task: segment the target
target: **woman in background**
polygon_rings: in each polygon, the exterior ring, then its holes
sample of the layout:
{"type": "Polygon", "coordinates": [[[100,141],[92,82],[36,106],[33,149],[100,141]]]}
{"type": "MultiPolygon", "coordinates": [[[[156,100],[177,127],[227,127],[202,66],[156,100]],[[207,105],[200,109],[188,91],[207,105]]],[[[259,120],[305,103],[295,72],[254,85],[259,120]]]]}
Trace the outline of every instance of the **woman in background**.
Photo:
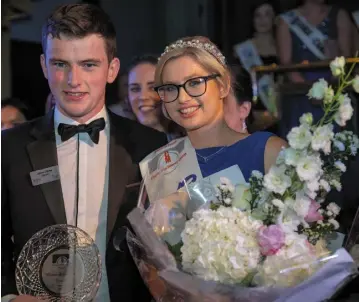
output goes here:
{"type": "MultiPolygon", "coordinates": [[[[262,1],[252,7],[252,16],[253,36],[244,42],[234,46],[235,54],[239,59],[249,78],[249,74],[253,66],[277,64],[278,62],[274,30],[275,28],[275,9],[272,1],[262,1]]],[[[275,84],[274,79],[271,75],[267,74],[262,76],[258,80],[258,86],[259,100],[253,106],[253,114],[255,118],[254,127],[257,131],[266,129],[272,132],[276,132],[275,124],[278,111],[275,96],[275,84]],[[266,123],[262,123],[263,117],[272,115],[270,119],[266,118],[266,123]]],[[[243,75],[242,79],[237,82],[242,83],[243,75]]]]}
{"type": "Polygon", "coordinates": [[[116,103],[109,106],[109,109],[114,113],[120,116],[130,119],[135,120],[135,117],[128,102],[128,72],[120,74],[120,75],[118,79],[118,89],[117,98],[116,96],[117,101],[116,103]]]}
{"type": "Polygon", "coordinates": [[[154,76],[158,59],[156,57],[149,55],[135,57],[132,61],[128,70],[128,100],[134,114],[138,122],[144,125],[166,133],[169,141],[182,135],[181,134],[178,127],[171,121],[165,118],[161,109],[161,101],[154,89],[154,76]]]}
{"type": "MultiPolygon", "coordinates": [[[[312,62],[331,59],[337,56],[350,56],[351,52],[352,25],[348,14],[343,10],[336,7],[327,5],[324,0],[303,0],[298,8],[280,15],[277,31],[278,51],[281,64],[288,64],[301,63],[304,61],[312,62]]],[[[315,121],[319,120],[323,115],[321,104],[313,104],[303,92],[298,94],[289,96],[282,102],[283,106],[283,119],[282,136],[286,136],[290,129],[298,125],[300,116],[306,112],[312,112],[315,121]]],[[[321,78],[331,81],[331,71],[327,68],[303,72],[292,72],[288,74],[288,80],[293,83],[311,83],[321,78]]]]}

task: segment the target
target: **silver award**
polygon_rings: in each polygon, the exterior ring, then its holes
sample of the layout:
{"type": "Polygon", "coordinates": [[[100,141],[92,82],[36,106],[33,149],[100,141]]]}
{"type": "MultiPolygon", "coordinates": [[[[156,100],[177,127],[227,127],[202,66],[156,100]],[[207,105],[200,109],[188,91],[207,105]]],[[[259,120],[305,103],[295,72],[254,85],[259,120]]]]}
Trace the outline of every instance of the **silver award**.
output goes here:
{"type": "Polygon", "coordinates": [[[16,285],[20,294],[35,296],[40,299],[48,301],[59,301],[63,302],[72,301],[92,301],[96,296],[101,280],[101,259],[97,246],[89,235],[82,230],[76,227],[68,225],[53,225],[42,230],[35,234],[24,246],[19,256],[16,266],[16,285]]]}

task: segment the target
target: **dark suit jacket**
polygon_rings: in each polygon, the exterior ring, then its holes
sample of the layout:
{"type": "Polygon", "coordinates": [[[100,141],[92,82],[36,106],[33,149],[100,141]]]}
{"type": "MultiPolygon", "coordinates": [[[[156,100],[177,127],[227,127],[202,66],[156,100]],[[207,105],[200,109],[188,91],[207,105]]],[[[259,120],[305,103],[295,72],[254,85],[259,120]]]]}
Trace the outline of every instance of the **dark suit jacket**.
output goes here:
{"type": "MultiPolygon", "coordinates": [[[[52,111],[48,115],[17,127],[2,132],[1,170],[2,174],[1,227],[1,252],[2,296],[13,293],[17,294],[14,274],[16,261],[21,250],[25,244],[36,232],[50,225],[66,223],[66,216],[60,180],[55,181],[37,186],[32,185],[29,173],[38,170],[53,166],[58,164],[52,111]],[[10,237],[14,236],[14,244],[10,237]]],[[[167,143],[166,135],[127,119],[120,117],[109,112],[110,124],[109,181],[107,229],[107,240],[106,263],[111,301],[149,301],[151,298],[144,284],[132,259],[126,244],[122,245],[122,251],[116,251],[113,244],[113,240],[116,230],[127,224],[126,217],[129,212],[136,204],[136,200],[126,198],[126,185],[134,183],[140,180],[138,162],[151,152],[167,143]]]]}

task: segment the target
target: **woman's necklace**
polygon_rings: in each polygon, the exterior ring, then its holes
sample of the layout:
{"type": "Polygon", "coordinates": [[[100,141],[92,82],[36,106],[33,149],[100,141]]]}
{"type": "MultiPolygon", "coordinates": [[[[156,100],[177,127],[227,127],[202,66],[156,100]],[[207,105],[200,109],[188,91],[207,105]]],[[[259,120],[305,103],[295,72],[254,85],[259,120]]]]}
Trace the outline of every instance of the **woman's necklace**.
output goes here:
{"type": "Polygon", "coordinates": [[[228,147],[226,146],[224,146],[222,147],[213,153],[207,156],[203,156],[201,155],[197,152],[196,151],[197,156],[198,156],[205,162],[209,161],[209,160],[217,154],[219,153],[226,148],[228,147]]]}

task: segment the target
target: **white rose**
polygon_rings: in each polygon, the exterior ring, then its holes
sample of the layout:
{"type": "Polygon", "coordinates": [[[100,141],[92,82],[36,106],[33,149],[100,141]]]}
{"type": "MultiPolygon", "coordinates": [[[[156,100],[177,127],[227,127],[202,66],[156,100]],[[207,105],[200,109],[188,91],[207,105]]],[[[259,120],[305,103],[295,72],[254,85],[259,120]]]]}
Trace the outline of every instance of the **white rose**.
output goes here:
{"type": "Polygon", "coordinates": [[[341,104],[339,108],[334,117],[335,120],[337,124],[341,126],[345,126],[347,121],[350,120],[353,114],[353,108],[351,104],[351,101],[347,94],[340,96],[340,102],[341,104]]]}
{"type": "Polygon", "coordinates": [[[287,175],[285,174],[286,168],[285,166],[279,166],[281,167],[274,166],[272,167],[271,167],[268,173],[264,176],[264,180],[263,184],[265,188],[269,191],[277,193],[282,195],[291,184],[291,178],[287,175]]]}
{"type": "Polygon", "coordinates": [[[316,151],[323,150],[323,152],[327,155],[330,153],[331,149],[331,141],[334,136],[333,129],[333,125],[331,124],[326,124],[328,125],[321,126],[315,129],[312,139],[311,143],[312,149],[316,151]]]}
{"type": "Polygon", "coordinates": [[[312,113],[307,113],[303,114],[300,118],[300,124],[312,125],[313,121],[313,117],[312,113]]]}
{"type": "Polygon", "coordinates": [[[343,172],[346,172],[346,167],[344,163],[340,161],[336,161],[334,164],[336,168],[338,168],[341,172],[345,173],[343,172]]]}
{"type": "Polygon", "coordinates": [[[356,75],[354,79],[353,78],[353,82],[352,84],[353,88],[355,91],[355,92],[359,93],[359,75],[356,75]]]}
{"type": "Polygon", "coordinates": [[[318,81],[314,83],[307,94],[309,98],[312,98],[320,100],[324,99],[325,93],[328,87],[328,84],[323,78],[318,81]]]}
{"type": "Polygon", "coordinates": [[[330,64],[330,68],[331,70],[333,75],[336,76],[336,77],[341,75],[344,74],[345,59],[342,55],[341,57],[336,57],[333,61],[332,60],[330,64]]]}
{"type": "Polygon", "coordinates": [[[300,125],[302,126],[292,128],[292,129],[287,136],[288,141],[290,146],[295,149],[304,149],[308,147],[308,146],[311,142],[312,135],[308,125],[300,125]]]}
{"type": "Polygon", "coordinates": [[[322,170],[322,162],[319,156],[310,155],[312,156],[307,156],[300,159],[297,164],[296,171],[301,181],[311,181],[315,179],[319,178],[323,171],[322,170]]]}

